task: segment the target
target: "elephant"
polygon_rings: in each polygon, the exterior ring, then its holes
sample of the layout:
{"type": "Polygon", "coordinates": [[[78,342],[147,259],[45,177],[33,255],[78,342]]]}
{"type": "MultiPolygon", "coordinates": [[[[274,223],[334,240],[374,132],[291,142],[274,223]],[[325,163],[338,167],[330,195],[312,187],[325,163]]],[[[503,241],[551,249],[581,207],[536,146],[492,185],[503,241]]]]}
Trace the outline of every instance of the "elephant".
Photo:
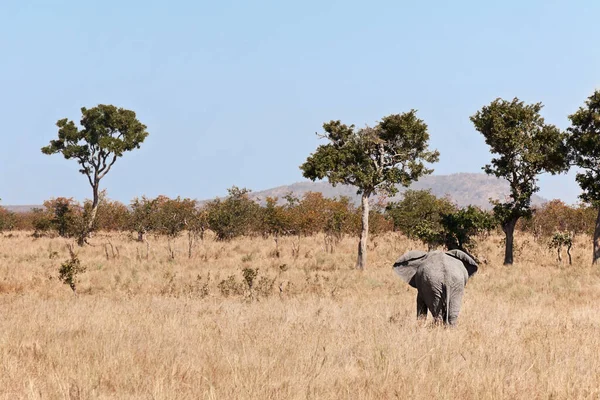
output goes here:
{"type": "Polygon", "coordinates": [[[417,318],[426,318],[428,309],[436,322],[454,326],[457,321],[467,280],[478,271],[478,266],[474,259],[463,251],[458,250],[426,252],[416,250],[408,252],[399,258],[393,265],[393,270],[406,282],[411,286],[417,289],[417,318]]]}

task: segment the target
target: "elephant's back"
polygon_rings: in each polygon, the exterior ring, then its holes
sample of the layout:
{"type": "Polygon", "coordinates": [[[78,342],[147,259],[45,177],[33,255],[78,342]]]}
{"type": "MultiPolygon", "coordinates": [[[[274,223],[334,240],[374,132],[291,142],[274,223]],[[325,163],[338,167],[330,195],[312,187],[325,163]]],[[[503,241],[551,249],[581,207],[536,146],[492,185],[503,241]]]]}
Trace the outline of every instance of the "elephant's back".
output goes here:
{"type": "Polygon", "coordinates": [[[435,286],[439,283],[445,283],[451,286],[461,285],[464,286],[468,278],[467,272],[462,262],[440,251],[435,251],[429,253],[425,262],[422,263],[416,273],[415,278],[422,283],[435,286]]]}
{"type": "Polygon", "coordinates": [[[468,273],[464,265],[461,261],[450,256],[445,255],[443,260],[445,275],[446,282],[454,287],[458,286],[462,286],[466,285],[468,278],[468,273]]]}
{"type": "Polygon", "coordinates": [[[424,286],[431,286],[436,287],[444,281],[446,267],[443,258],[444,253],[435,251],[437,252],[431,252],[427,255],[427,259],[423,262],[416,272],[415,277],[418,283],[420,282],[424,286]]]}

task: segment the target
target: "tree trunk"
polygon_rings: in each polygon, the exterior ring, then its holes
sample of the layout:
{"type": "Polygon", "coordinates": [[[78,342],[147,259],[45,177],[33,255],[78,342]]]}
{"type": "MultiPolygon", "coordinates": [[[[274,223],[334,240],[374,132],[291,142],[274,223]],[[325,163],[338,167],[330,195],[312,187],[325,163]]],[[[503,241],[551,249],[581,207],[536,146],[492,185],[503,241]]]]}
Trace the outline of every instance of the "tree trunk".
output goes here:
{"type": "Polygon", "coordinates": [[[174,250],[172,246],[171,238],[172,237],[168,236],[168,249],[171,261],[175,259],[175,255],[174,250]]]}
{"type": "Polygon", "coordinates": [[[594,231],[593,244],[593,258],[592,263],[593,265],[597,265],[600,258],[600,209],[599,207],[594,231]]]}
{"type": "Polygon", "coordinates": [[[278,259],[280,256],[279,245],[279,238],[278,233],[276,233],[274,234],[275,250],[275,255],[278,259]]]}
{"type": "Polygon", "coordinates": [[[301,238],[300,234],[298,234],[296,242],[292,241],[292,254],[295,260],[299,257],[300,245],[300,238],[301,238]]]}
{"type": "Polygon", "coordinates": [[[88,234],[92,231],[94,222],[97,214],[99,203],[99,188],[97,184],[93,189],[93,198],[92,207],[87,225],[87,230],[86,234],[88,234]]]}
{"type": "Polygon", "coordinates": [[[369,228],[368,222],[369,214],[369,202],[368,204],[369,194],[364,192],[361,197],[361,208],[362,212],[361,221],[361,231],[359,243],[358,248],[358,255],[356,264],[356,268],[362,270],[366,267],[367,263],[367,244],[369,228]]]}
{"type": "Polygon", "coordinates": [[[97,214],[99,203],[99,186],[97,183],[93,188],[93,194],[92,207],[87,221],[85,221],[85,226],[83,232],[81,232],[80,236],[77,241],[79,246],[83,246],[85,244],[86,240],[93,229],[93,225],[97,214]]]}
{"type": "Polygon", "coordinates": [[[188,231],[188,258],[191,259],[193,254],[193,250],[195,235],[190,231],[188,231]]]}
{"type": "Polygon", "coordinates": [[[505,245],[505,250],[504,265],[512,265],[513,263],[514,234],[514,231],[518,218],[513,218],[508,221],[502,226],[504,232],[506,236],[505,245]]]}

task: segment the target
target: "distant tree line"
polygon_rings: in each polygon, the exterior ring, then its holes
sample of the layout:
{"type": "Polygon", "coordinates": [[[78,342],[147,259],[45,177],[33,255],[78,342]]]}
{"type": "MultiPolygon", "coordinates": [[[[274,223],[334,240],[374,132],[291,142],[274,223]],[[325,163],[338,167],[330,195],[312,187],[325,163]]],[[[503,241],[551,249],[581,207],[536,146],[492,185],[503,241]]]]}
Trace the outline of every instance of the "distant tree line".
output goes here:
{"type": "MultiPolygon", "coordinates": [[[[357,236],[361,230],[361,210],[346,197],[330,199],[317,192],[310,192],[299,198],[290,194],[281,199],[269,197],[260,203],[250,198],[250,190],[234,187],[229,190],[229,196],[203,203],[187,198],[159,196],[153,199],[145,197],[133,199],[129,205],[107,199],[103,192],[99,193],[98,207],[92,231],[117,232],[131,232],[138,241],[146,241],[149,235],[162,236],[172,239],[185,235],[190,243],[190,252],[195,242],[204,239],[207,231],[212,231],[215,240],[225,241],[243,236],[273,238],[277,244],[279,238],[287,236],[300,237],[323,234],[328,248],[332,248],[346,235],[357,236]]],[[[476,245],[475,239],[501,228],[495,213],[473,206],[459,208],[449,198],[436,196],[426,190],[407,190],[400,201],[386,203],[378,202],[370,208],[370,235],[376,235],[394,231],[416,240],[420,240],[431,249],[442,246],[450,249],[473,250],[476,245]]],[[[44,202],[43,208],[21,213],[11,212],[0,206],[0,231],[24,230],[33,232],[33,237],[58,236],[77,239],[83,230],[87,230],[88,213],[92,210],[92,201],[87,201],[82,204],[70,198],[58,197],[44,202]]],[[[569,206],[558,199],[533,208],[530,218],[521,219],[516,226],[517,230],[530,233],[537,239],[548,240],[558,232],[592,235],[595,228],[596,208],[586,205],[569,206]]]]}

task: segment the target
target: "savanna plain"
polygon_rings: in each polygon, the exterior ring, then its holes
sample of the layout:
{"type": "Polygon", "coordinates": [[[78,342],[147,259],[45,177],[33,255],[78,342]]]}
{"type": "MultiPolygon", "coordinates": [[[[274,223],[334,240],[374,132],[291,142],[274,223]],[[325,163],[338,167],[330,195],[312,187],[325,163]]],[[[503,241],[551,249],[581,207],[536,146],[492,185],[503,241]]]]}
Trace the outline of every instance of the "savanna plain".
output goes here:
{"type": "Polygon", "coordinates": [[[515,266],[503,267],[503,246],[500,235],[480,238],[476,252],[481,262],[479,272],[469,281],[457,327],[450,329],[416,320],[416,292],[392,273],[392,263],[405,251],[424,247],[393,232],[370,239],[368,268],[362,272],[354,269],[357,239],[345,238],[327,251],[324,236],[280,239],[278,257],[273,239],[247,238],[218,243],[209,236],[195,244],[190,255],[185,236],[169,244],[166,239],[149,236],[148,245],[127,234],[96,234],[85,247],[74,249],[85,271],[76,276],[76,293],[58,279],[60,265],[70,257],[67,238],[32,238],[30,232],[14,232],[0,237],[0,399],[287,399],[600,399],[600,270],[590,265],[591,238],[576,237],[572,265],[559,262],[544,242],[523,234],[516,234],[515,266]]]}

